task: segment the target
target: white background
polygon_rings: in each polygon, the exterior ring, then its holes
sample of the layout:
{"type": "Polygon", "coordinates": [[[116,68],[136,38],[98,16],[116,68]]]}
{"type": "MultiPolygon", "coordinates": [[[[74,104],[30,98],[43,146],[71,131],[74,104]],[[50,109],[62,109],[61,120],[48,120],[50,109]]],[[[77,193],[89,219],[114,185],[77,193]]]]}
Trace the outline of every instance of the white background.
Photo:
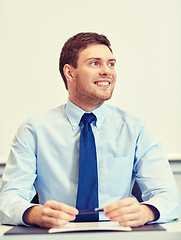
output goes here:
{"type": "Polygon", "coordinates": [[[75,33],[88,31],[97,32],[106,35],[111,42],[114,54],[117,60],[117,83],[113,98],[109,103],[117,106],[124,110],[140,115],[149,122],[154,131],[163,143],[165,150],[167,154],[181,154],[181,0],[175,0],[85,0],[0,0],[0,156],[8,156],[10,144],[19,126],[27,117],[41,113],[64,103],[68,96],[58,69],[59,55],[64,42],[75,33]]]}

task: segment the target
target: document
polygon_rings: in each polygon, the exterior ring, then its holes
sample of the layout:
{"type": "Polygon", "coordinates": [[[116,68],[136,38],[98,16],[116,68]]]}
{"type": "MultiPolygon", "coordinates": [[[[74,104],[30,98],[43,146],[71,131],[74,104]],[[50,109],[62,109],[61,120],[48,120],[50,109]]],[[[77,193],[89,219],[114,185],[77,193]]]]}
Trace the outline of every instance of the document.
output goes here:
{"type": "Polygon", "coordinates": [[[116,222],[107,221],[105,222],[84,222],[78,223],[75,222],[69,223],[63,227],[61,228],[53,228],[49,229],[49,233],[67,232],[87,231],[131,231],[133,230],[129,227],[124,227],[120,225],[116,222]]]}

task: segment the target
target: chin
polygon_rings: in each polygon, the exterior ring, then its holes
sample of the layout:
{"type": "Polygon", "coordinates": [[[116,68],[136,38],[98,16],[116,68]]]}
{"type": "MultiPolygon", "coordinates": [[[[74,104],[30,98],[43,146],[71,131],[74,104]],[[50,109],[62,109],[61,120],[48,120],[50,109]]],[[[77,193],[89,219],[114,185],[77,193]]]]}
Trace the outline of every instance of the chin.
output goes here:
{"type": "Polygon", "coordinates": [[[113,95],[105,96],[106,95],[96,98],[99,99],[101,101],[105,101],[109,100],[112,96],[113,95]]]}

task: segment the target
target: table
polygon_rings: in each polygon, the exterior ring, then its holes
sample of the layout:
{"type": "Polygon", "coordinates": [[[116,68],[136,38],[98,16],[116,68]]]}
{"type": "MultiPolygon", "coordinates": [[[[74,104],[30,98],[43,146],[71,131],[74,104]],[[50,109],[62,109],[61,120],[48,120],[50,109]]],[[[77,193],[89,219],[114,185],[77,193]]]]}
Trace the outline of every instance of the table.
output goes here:
{"type": "Polygon", "coordinates": [[[108,240],[112,239],[117,240],[125,239],[132,240],[158,240],[156,239],[163,240],[180,240],[181,238],[181,220],[179,220],[174,222],[165,224],[161,224],[162,227],[166,229],[166,231],[143,231],[121,232],[107,232],[103,231],[97,232],[86,232],[66,233],[50,234],[46,234],[20,235],[4,235],[3,237],[2,233],[3,233],[11,228],[10,226],[0,225],[0,234],[1,232],[0,240],[19,240],[23,239],[32,240],[41,239],[46,240],[50,239],[57,240],[90,240],[108,240]]]}

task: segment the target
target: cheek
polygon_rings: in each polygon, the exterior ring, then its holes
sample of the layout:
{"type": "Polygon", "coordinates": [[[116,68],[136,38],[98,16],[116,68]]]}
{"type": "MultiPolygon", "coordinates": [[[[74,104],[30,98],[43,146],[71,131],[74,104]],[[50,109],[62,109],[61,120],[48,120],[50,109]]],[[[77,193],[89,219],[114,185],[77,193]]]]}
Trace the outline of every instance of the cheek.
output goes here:
{"type": "Polygon", "coordinates": [[[76,76],[78,77],[76,78],[84,79],[86,76],[86,78],[89,77],[90,73],[90,71],[82,69],[81,71],[77,72],[76,76]]]}
{"type": "Polygon", "coordinates": [[[115,71],[114,70],[112,74],[114,79],[115,79],[115,81],[117,76],[115,71]]]}
{"type": "Polygon", "coordinates": [[[79,86],[87,86],[93,82],[94,82],[97,77],[99,77],[99,75],[98,71],[95,71],[95,69],[86,68],[82,68],[80,72],[80,70],[76,72],[76,81],[78,85],[79,83],[79,86]]]}
{"type": "Polygon", "coordinates": [[[88,80],[87,75],[86,74],[82,72],[82,73],[77,74],[76,77],[76,86],[80,89],[85,88],[87,86],[88,80]]]}

